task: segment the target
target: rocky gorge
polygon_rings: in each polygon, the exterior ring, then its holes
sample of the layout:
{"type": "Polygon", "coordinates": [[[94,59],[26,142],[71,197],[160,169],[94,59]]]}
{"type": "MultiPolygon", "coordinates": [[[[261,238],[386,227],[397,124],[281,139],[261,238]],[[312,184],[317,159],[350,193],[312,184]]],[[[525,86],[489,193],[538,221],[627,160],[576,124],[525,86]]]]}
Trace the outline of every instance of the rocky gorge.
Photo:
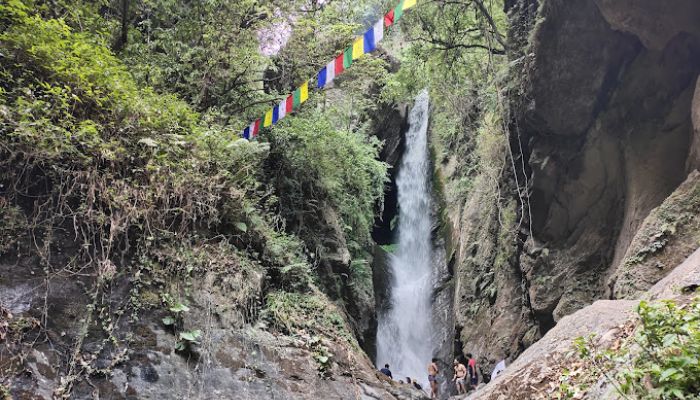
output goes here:
{"type": "MultiPolygon", "coordinates": [[[[377,372],[377,320],[392,307],[390,262],[400,214],[396,180],[403,156],[411,100],[383,95],[410,62],[401,58],[412,33],[405,29],[366,67],[374,76],[351,76],[325,97],[318,96],[298,127],[291,124],[259,142],[205,142],[184,108],[163,97],[146,108],[131,104],[102,110],[122,97],[94,100],[88,96],[122,85],[88,84],[63,75],[49,60],[7,33],[1,39],[6,80],[3,84],[0,203],[0,399],[426,399],[427,394],[377,372]],[[23,94],[30,64],[52,85],[70,87],[86,99],[67,106],[65,114],[37,117],[41,99],[39,83],[23,94]],[[341,135],[315,119],[332,102],[367,107],[346,117],[350,133],[341,135]],[[39,121],[54,123],[70,113],[72,134],[51,140],[26,134],[39,121]],[[363,173],[384,192],[359,205],[349,203],[371,189],[352,180],[363,173]],[[100,139],[85,139],[89,119],[103,123],[100,139]],[[333,166],[362,168],[330,177],[327,185],[317,184],[333,166]],[[357,131],[362,133],[359,147],[343,147],[357,131]],[[315,132],[323,133],[330,141],[317,146],[315,132]]],[[[617,345],[640,325],[635,312],[641,301],[671,300],[690,305],[700,281],[700,3],[692,0],[671,0],[664,5],[652,0],[504,0],[503,70],[488,91],[471,90],[457,98],[461,121],[450,138],[442,121],[440,91],[426,82],[431,98],[428,132],[431,163],[431,242],[433,247],[432,346],[442,372],[441,396],[452,395],[450,360],[472,353],[484,378],[501,359],[510,367],[468,397],[476,399],[556,398],[566,369],[588,371],[573,354],[576,339],[596,334],[592,348],[608,349],[617,345]]],[[[609,380],[596,376],[595,381],[575,391],[576,398],[621,398],[609,380]]],[[[279,73],[272,86],[289,79],[286,52],[297,49],[293,38],[267,73],[279,73]]],[[[3,9],[2,27],[23,34],[19,13],[3,9]]],[[[200,111],[214,121],[226,102],[200,111]]],[[[121,69],[100,72],[99,76],[121,76],[121,69]]],[[[133,52],[120,57],[132,63],[133,52]]],[[[415,25],[430,25],[415,16],[415,25]]],[[[194,97],[178,93],[193,105],[194,97]]]]}

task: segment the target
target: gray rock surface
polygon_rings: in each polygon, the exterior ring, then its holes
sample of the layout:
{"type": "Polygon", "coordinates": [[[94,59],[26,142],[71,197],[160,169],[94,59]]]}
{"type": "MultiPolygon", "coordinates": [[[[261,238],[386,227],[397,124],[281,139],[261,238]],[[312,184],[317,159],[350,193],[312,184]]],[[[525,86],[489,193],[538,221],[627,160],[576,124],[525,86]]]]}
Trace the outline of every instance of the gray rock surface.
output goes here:
{"type": "MultiPolygon", "coordinates": [[[[531,0],[507,1],[507,7],[518,24],[510,33],[511,41],[525,46],[513,62],[523,66],[512,110],[511,138],[516,163],[523,159],[527,166],[518,172],[521,194],[526,179],[529,186],[523,212],[517,203],[511,210],[492,199],[519,199],[510,172],[499,178],[499,191],[492,193],[489,183],[476,182],[476,188],[465,197],[450,200],[445,208],[452,228],[455,262],[455,319],[464,352],[476,353],[482,365],[489,367],[502,358],[514,358],[567,316],[601,298],[634,297],[657,282],[694,249],[694,220],[692,200],[684,211],[671,206],[672,218],[686,221],[666,233],[670,248],[665,254],[677,256],[664,261],[662,252],[653,253],[638,269],[629,269],[632,279],[611,279],[629,258],[629,253],[636,253],[644,232],[663,231],[666,220],[652,217],[680,197],[692,198],[697,184],[693,171],[698,165],[698,75],[700,71],[700,37],[697,1],[677,0],[662,4],[654,1],[544,0],[534,16],[531,0]],[[515,214],[513,225],[504,224],[503,215],[515,214]],[[530,32],[518,31],[521,26],[533,26],[530,32]]],[[[444,180],[459,179],[460,160],[446,154],[440,168],[444,180]]]]}
{"type": "MultiPolygon", "coordinates": [[[[604,346],[616,336],[621,327],[632,320],[638,300],[600,300],[564,318],[540,340],[525,351],[494,380],[467,398],[471,400],[495,400],[544,398],[540,390],[547,387],[551,381],[558,387],[558,377],[556,373],[567,356],[573,349],[572,342],[575,338],[595,335],[598,346],[604,346]]],[[[694,296],[700,284],[700,246],[697,250],[642,296],[646,299],[679,299],[694,296]]],[[[586,394],[586,399],[610,399],[618,397],[608,384],[602,381],[586,394]]]]}

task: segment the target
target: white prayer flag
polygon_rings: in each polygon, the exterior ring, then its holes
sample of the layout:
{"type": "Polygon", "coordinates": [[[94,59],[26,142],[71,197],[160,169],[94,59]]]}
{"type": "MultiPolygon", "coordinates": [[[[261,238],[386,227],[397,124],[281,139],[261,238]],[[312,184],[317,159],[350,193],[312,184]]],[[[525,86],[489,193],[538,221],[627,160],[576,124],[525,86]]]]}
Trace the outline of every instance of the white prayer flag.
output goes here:
{"type": "Polygon", "coordinates": [[[286,98],[285,100],[281,101],[279,105],[279,108],[278,121],[284,118],[286,114],[286,98]]]}
{"type": "Polygon", "coordinates": [[[376,23],[375,23],[373,27],[373,31],[374,41],[375,45],[380,42],[383,38],[384,34],[384,19],[383,17],[376,23]]]}
{"type": "Polygon", "coordinates": [[[335,77],[335,58],[334,60],[328,63],[326,67],[326,85],[327,85],[333,81],[335,77]]]}

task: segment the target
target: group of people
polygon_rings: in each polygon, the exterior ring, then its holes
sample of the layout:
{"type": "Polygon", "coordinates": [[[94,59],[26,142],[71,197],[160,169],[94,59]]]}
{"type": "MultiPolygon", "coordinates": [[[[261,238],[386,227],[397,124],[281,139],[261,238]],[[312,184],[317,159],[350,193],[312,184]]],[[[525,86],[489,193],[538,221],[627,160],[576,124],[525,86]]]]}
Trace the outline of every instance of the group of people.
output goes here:
{"type": "MultiPolygon", "coordinates": [[[[455,358],[453,362],[453,368],[454,372],[452,381],[455,384],[458,394],[465,394],[469,390],[476,389],[479,379],[476,365],[476,361],[470,353],[466,355],[466,365],[455,358]]],[[[428,380],[430,387],[430,394],[432,399],[438,399],[438,379],[439,369],[436,358],[433,358],[428,365],[428,380]]],[[[398,383],[411,385],[417,389],[424,390],[415,378],[406,377],[405,381],[400,379],[398,383]]],[[[385,364],[379,371],[393,380],[389,364],[385,364]]]]}
{"type": "MultiPolygon", "coordinates": [[[[419,390],[423,390],[422,385],[421,386],[416,378],[406,377],[405,380],[399,380],[398,382],[401,384],[408,384],[419,390]]],[[[384,364],[384,368],[380,369],[380,372],[392,379],[393,379],[393,376],[389,368],[390,368],[389,364],[384,364]]]]}

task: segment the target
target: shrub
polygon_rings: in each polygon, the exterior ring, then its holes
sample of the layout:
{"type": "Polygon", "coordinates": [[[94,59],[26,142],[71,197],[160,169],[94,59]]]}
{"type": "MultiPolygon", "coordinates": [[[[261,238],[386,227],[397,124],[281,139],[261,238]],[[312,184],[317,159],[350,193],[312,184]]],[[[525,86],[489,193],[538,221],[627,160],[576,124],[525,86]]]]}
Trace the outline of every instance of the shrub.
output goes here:
{"type": "Polygon", "coordinates": [[[653,303],[642,301],[638,308],[642,324],[635,336],[635,342],[643,349],[634,359],[631,368],[622,370],[618,377],[623,391],[642,399],[676,399],[695,398],[700,391],[700,297],[696,297],[690,304],[681,304],[671,301],[664,301],[653,303]]]}
{"type": "MultiPolygon", "coordinates": [[[[387,181],[387,164],[377,160],[380,143],[375,139],[357,133],[335,128],[324,115],[305,114],[275,128],[269,136],[271,145],[271,162],[267,171],[278,190],[281,212],[302,229],[314,228],[300,222],[306,217],[316,214],[326,205],[340,213],[342,228],[349,239],[362,245],[369,241],[369,233],[374,221],[375,206],[383,200],[384,186],[387,181]]],[[[314,235],[313,231],[307,230],[305,234],[314,235]]]]}

